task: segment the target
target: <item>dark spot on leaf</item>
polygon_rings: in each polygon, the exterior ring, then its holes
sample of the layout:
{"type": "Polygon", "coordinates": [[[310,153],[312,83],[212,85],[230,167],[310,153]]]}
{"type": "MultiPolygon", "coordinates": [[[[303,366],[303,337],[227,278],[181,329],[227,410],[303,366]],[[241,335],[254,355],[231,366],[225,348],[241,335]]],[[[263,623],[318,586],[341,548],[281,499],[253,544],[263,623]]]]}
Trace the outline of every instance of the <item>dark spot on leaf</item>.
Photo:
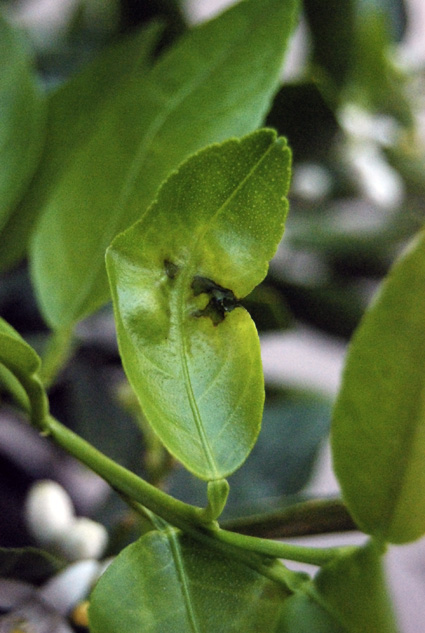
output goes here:
{"type": "Polygon", "coordinates": [[[193,281],[191,286],[196,297],[202,294],[206,294],[211,298],[205,308],[194,313],[194,316],[199,317],[203,316],[208,317],[212,320],[213,324],[217,325],[223,321],[227,313],[230,312],[240,304],[232,291],[221,286],[209,279],[201,276],[196,276],[193,281]]]}
{"type": "Polygon", "coordinates": [[[164,265],[167,276],[171,279],[175,278],[179,270],[177,265],[168,260],[164,260],[164,265]]]}

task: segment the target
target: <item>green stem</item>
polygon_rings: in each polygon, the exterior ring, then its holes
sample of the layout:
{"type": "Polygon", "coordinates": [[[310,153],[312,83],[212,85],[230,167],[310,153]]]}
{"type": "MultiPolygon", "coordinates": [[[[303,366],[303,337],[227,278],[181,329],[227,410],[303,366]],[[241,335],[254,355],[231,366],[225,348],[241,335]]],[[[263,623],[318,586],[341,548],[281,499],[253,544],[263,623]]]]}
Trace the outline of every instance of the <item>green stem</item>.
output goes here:
{"type": "Polygon", "coordinates": [[[222,527],[233,532],[266,538],[282,539],[291,537],[336,532],[341,532],[358,529],[343,502],[335,497],[327,499],[315,499],[299,502],[275,511],[238,518],[223,522],[222,527]]]}
{"type": "Polygon", "coordinates": [[[47,429],[49,434],[55,442],[99,475],[115,489],[127,497],[142,504],[154,513],[160,516],[170,523],[182,529],[186,528],[188,523],[201,525],[202,509],[180,501],[174,498],[153,486],[135,474],[106,456],[51,416],[47,417],[47,429]]]}
{"type": "Polygon", "coordinates": [[[256,553],[275,558],[279,558],[314,565],[321,566],[330,562],[340,556],[356,549],[354,546],[323,548],[319,548],[295,545],[236,533],[220,529],[215,532],[215,537],[221,541],[256,553]]]}
{"type": "Polygon", "coordinates": [[[52,332],[46,344],[42,360],[42,364],[40,374],[43,384],[46,389],[53,384],[58,374],[64,366],[74,350],[73,326],[52,332]]]}
{"type": "Polygon", "coordinates": [[[161,491],[106,456],[52,417],[47,416],[46,425],[49,434],[55,442],[98,474],[123,495],[147,508],[166,521],[197,539],[244,562],[264,575],[280,582],[285,578],[285,585],[288,580],[288,574],[292,574],[281,565],[275,566],[273,559],[280,558],[317,565],[323,565],[338,556],[348,548],[335,548],[317,549],[267,540],[226,531],[213,524],[205,525],[205,510],[180,501],[161,491]]]}

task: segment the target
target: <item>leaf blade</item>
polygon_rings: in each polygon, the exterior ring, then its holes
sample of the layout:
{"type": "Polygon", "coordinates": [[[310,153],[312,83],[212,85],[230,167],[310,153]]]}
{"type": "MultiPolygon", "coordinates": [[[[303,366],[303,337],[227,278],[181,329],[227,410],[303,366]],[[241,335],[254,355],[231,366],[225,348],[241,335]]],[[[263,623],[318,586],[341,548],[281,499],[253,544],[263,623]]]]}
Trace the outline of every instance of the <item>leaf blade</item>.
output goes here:
{"type": "Polygon", "coordinates": [[[170,528],[166,531],[149,533],[123,551],[111,565],[99,581],[91,597],[89,616],[91,629],[95,633],[111,633],[119,630],[124,632],[164,633],[171,630],[175,633],[218,633],[224,630],[230,632],[263,633],[265,621],[273,628],[282,599],[287,595],[284,589],[241,564],[214,552],[170,528]],[[116,591],[116,586],[120,586],[120,596],[116,591]]]}
{"type": "Polygon", "coordinates": [[[104,251],[114,236],[138,219],[151,202],[160,183],[188,155],[207,144],[255,129],[261,121],[271,97],[277,86],[282,56],[293,23],[296,1],[267,0],[266,7],[250,0],[241,3],[219,18],[194,30],[160,59],[141,85],[129,93],[126,108],[126,123],[122,125],[122,111],[113,109],[105,117],[95,139],[83,147],[79,159],[74,162],[58,184],[45,207],[32,247],[33,276],[43,310],[48,321],[54,327],[69,325],[94,310],[107,300],[108,292],[103,260],[104,251]],[[58,240],[51,240],[52,227],[58,236],[58,240]],[[76,242],[78,246],[78,259],[74,256],[76,242]],[[84,164],[84,178],[80,169],[84,164]]]}
{"type": "Polygon", "coordinates": [[[425,443],[425,378],[423,368],[423,359],[425,355],[425,326],[423,316],[425,312],[425,235],[422,231],[411,247],[392,269],[375,302],[365,316],[353,340],[347,361],[342,388],[335,406],[332,430],[332,442],[335,468],[347,505],[355,520],[364,531],[389,542],[402,543],[417,539],[425,532],[425,505],[423,492],[425,488],[425,470],[422,457],[425,443]]]}
{"type": "Polygon", "coordinates": [[[0,12],[0,101],[1,105],[0,128],[0,149],[2,168],[0,172],[0,230],[2,229],[20,198],[23,194],[37,165],[44,141],[45,101],[41,91],[37,85],[30,58],[23,39],[18,31],[10,25],[0,12]]]}
{"type": "Polygon", "coordinates": [[[250,292],[266,275],[268,264],[281,238],[287,211],[286,195],[289,184],[290,153],[284,141],[271,130],[262,130],[239,140],[233,140],[206,149],[191,157],[161,188],[157,200],[141,220],[115,239],[107,253],[107,268],[111,286],[119,345],[124,367],[148,420],[166,447],[196,475],[207,480],[225,478],[247,458],[259,432],[264,398],[264,390],[259,343],[255,327],[247,312],[236,301],[250,292]]]}
{"type": "Polygon", "coordinates": [[[306,583],[303,588],[283,604],[281,626],[277,628],[277,633],[376,633],[396,633],[397,629],[388,595],[382,567],[381,555],[372,542],[364,546],[342,556],[322,568],[311,583],[306,583]]]}
{"type": "Polygon", "coordinates": [[[16,402],[31,414],[35,424],[42,425],[47,411],[47,397],[38,375],[41,364],[41,360],[35,351],[19,334],[16,330],[0,317],[0,369],[2,369],[0,377],[2,383],[10,391],[16,402]]]}

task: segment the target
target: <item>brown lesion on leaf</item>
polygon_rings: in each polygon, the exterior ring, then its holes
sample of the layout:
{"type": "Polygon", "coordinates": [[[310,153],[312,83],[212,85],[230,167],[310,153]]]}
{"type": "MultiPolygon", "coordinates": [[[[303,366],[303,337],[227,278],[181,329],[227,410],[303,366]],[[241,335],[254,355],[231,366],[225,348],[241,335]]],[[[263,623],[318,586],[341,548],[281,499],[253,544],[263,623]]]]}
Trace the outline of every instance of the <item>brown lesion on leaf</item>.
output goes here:
{"type": "Polygon", "coordinates": [[[212,323],[216,326],[224,320],[227,314],[240,305],[232,290],[223,287],[208,278],[199,276],[195,276],[191,285],[195,297],[206,293],[209,297],[209,301],[206,307],[193,313],[194,317],[207,317],[211,319],[212,323]]]}

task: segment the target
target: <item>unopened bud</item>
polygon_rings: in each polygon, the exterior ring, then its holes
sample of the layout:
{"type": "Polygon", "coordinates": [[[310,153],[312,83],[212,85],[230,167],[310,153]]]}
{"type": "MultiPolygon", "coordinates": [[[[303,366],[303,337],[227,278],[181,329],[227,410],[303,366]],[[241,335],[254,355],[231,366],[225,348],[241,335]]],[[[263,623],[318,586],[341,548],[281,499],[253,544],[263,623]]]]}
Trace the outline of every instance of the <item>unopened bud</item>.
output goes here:
{"type": "Polygon", "coordinates": [[[28,494],[25,505],[25,515],[27,526],[30,532],[40,545],[47,545],[56,541],[62,534],[68,530],[74,520],[74,509],[71,499],[66,491],[56,482],[49,480],[45,480],[37,482],[33,485],[28,494]]]}
{"type": "Polygon", "coordinates": [[[108,540],[108,534],[104,526],[88,518],[82,517],[74,520],[67,532],[63,534],[58,544],[64,556],[69,560],[74,560],[87,559],[91,558],[96,559],[100,557],[105,550],[108,540]]]}

